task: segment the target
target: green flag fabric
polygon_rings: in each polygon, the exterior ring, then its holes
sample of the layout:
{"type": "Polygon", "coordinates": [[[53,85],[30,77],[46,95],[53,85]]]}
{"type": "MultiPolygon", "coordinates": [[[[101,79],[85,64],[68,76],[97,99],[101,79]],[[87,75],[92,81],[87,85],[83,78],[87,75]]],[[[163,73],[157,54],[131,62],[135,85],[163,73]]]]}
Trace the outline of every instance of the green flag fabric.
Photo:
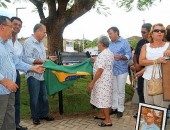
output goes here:
{"type": "Polygon", "coordinates": [[[87,73],[91,75],[92,75],[93,69],[93,64],[94,63],[90,62],[90,58],[88,58],[88,59],[80,63],[75,64],[66,66],[64,65],[57,65],[53,62],[49,60],[50,61],[45,62],[43,65],[46,69],[44,73],[44,77],[47,89],[47,91],[48,95],[52,95],[66,88],[71,86],[76,80],[80,78],[84,75],[87,75],[87,73]]]}

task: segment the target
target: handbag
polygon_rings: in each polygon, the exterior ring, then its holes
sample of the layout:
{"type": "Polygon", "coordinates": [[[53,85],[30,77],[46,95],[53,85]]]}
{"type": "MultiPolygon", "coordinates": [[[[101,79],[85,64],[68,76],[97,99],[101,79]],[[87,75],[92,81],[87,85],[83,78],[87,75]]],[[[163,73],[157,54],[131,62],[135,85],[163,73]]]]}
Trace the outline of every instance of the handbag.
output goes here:
{"type": "Polygon", "coordinates": [[[147,89],[149,97],[150,96],[159,95],[163,93],[162,77],[161,68],[160,69],[160,64],[157,64],[156,60],[155,62],[154,60],[153,70],[152,71],[152,75],[150,80],[148,80],[147,85],[147,89]],[[159,78],[155,78],[156,72],[156,67],[158,67],[159,74],[159,78]]]}

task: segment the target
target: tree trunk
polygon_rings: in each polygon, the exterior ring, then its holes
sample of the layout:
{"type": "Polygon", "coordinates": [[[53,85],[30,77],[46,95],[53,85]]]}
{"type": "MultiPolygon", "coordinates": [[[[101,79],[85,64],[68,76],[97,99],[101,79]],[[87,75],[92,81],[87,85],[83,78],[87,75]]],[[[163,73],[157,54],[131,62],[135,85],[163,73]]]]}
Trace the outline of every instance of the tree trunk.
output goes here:
{"type": "Polygon", "coordinates": [[[48,50],[48,54],[53,56],[55,51],[59,51],[62,52],[63,50],[63,32],[66,26],[67,26],[72,23],[78,18],[90,10],[97,0],[75,0],[73,5],[72,5],[70,9],[67,9],[67,7],[69,0],[57,0],[58,4],[58,8],[56,8],[56,0],[50,0],[46,1],[48,6],[49,12],[49,16],[45,18],[43,12],[43,5],[45,1],[46,0],[28,0],[31,2],[38,8],[38,10],[41,20],[41,22],[45,24],[46,25],[47,33],[47,39],[48,45],[47,43],[48,50]]]}
{"type": "Polygon", "coordinates": [[[48,20],[46,24],[47,32],[47,39],[48,45],[47,43],[48,53],[50,55],[54,55],[54,52],[57,51],[58,51],[62,52],[63,50],[63,35],[62,37],[64,29],[63,26],[64,26],[63,24],[65,23],[62,23],[62,19],[60,22],[54,20],[54,19],[52,20],[48,20]]]}

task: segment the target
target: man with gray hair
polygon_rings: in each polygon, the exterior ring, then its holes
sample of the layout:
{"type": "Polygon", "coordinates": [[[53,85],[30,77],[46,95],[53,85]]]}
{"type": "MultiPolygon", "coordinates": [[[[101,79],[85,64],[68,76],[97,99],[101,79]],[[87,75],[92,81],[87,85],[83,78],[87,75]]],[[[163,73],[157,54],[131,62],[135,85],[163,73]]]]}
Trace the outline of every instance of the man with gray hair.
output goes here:
{"type": "MultiPolygon", "coordinates": [[[[33,124],[37,125],[40,124],[40,119],[43,119],[48,121],[52,121],[55,119],[47,113],[49,113],[49,106],[47,92],[44,77],[43,79],[43,74],[39,74],[32,72],[30,72],[26,74],[26,76],[28,87],[30,98],[30,103],[31,115],[33,120],[33,124]]],[[[35,33],[31,36],[24,42],[23,47],[23,61],[24,61],[29,64],[43,64],[46,60],[46,54],[44,45],[42,41],[43,39],[46,35],[46,26],[40,23],[35,25],[33,31],[35,33]]],[[[55,58],[53,57],[54,59],[51,58],[51,60],[56,60],[56,56],[55,58]]]]}
{"type": "Polygon", "coordinates": [[[0,16],[0,67],[0,106],[0,130],[16,130],[15,119],[15,110],[14,106],[15,100],[15,93],[18,88],[17,84],[15,83],[16,79],[16,69],[20,71],[27,72],[34,71],[38,73],[43,73],[45,69],[40,65],[37,65],[33,66],[25,63],[20,60],[16,54],[14,49],[11,46],[8,39],[11,38],[12,30],[12,25],[11,21],[8,17],[4,16],[0,16]]]}

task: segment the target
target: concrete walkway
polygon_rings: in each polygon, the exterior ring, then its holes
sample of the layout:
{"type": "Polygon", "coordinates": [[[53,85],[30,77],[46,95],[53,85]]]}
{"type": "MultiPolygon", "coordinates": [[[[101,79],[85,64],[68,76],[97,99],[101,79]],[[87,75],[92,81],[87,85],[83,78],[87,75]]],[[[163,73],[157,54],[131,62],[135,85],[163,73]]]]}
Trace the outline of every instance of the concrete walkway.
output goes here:
{"type": "MultiPolygon", "coordinates": [[[[135,127],[136,119],[133,118],[133,115],[136,113],[138,105],[131,104],[131,102],[128,102],[127,104],[126,102],[124,115],[122,118],[118,119],[115,115],[111,115],[113,127],[100,127],[99,128],[98,123],[102,121],[98,120],[94,120],[93,118],[93,115],[88,115],[80,117],[80,116],[72,118],[70,117],[64,117],[64,115],[62,119],[57,119],[54,121],[49,122],[45,121],[41,121],[41,124],[36,126],[32,124],[32,120],[25,120],[21,122],[21,124],[28,127],[29,129],[30,130],[135,130],[135,127]]],[[[167,122],[167,126],[165,130],[170,130],[170,118],[167,122]]]]}

